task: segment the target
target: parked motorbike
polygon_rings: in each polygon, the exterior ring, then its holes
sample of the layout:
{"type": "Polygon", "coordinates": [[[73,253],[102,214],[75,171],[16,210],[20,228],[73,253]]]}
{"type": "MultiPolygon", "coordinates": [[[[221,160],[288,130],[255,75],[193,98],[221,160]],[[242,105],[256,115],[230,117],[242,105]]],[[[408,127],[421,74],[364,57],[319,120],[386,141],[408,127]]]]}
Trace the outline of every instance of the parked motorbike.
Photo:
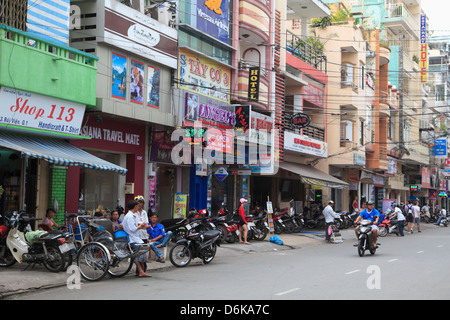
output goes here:
{"type": "Polygon", "coordinates": [[[269,229],[268,223],[265,220],[266,215],[263,211],[257,216],[246,216],[247,224],[248,228],[247,241],[254,239],[258,241],[263,241],[266,237],[268,233],[269,229]]]}
{"type": "MultiPolygon", "coordinates": [[[[25,262],[33,265],[37,263],[43,264],[46,269],[52,272],[59,272],[63,270],[70,259],[70,255],[69,251],[75,248],[74,243],[73,235],[66,232],[49,233],[41,230],[31,231],[27,231],[27,227],[31,221],[42,220],[38,218],[29,218],[24,210],[19,213],[15,212],[9,221],[9,231],[6,240],[6,245],[0,251],[7,256],[6,263],[0,265],[0,266],[5,267],[13,264],[10,258],[9,254],[11,254],[17,262],[21,263],[25,262]]],[[[0,261],[5,262],[5,255],[0,260],[0,261]]]]}
{"type": "Polygon", "coordinates": [[[301,232],[305,224],[304,219],[304,218],[303,214],[294,213],[294,219],[296,227],[294,232],[301,232]]]}
{"type": "Polygon", "coordinates": [[[159,222],[163,225],[166,232],[170,231],[174,234],[173,235],[171,239],[172,242],[176,242],[181,239],[185,238],[186,234],[187,231],[185,227],[189,222],[190,221],[186,218],[177,218],[173,219],[166,219],[159,222]]]}
{"type": "Polygon", "coordinates": [[[334,220],[334,224],[336,228],[340,230],[345,228],[345,223],[342,217],[342,214],[341,213],[337,213],[339,216],[339,218],[335,218],[334,220]]]}
{"type": "Polygon", "coordinates": [[[313,215],[314,216],[310,219],[306,220],[306,226],[311,229],[324,229],[326,225],[324,215],[318,211],[313,215]]]}
{"type": "Polygon", "coordinates": [[[368,250],[373,256],[376,252],[377,247],[373,247],[373,233],[371,223],[373,223],[369,220],[363,220],[360,222],[360,226],[358,229],[357,234],[358,242],[357,247],[359,256],[362,257],[364,256],[366,250],[368,250]]]}
{"type": "Polygon", "coordinates": [[[398,236],[399,236],[398,223],[400,221],[396,220],[384,219],[380,224],[378,227],[378,235],[382,237],[384,237],[392,233],[397,235],[398,236]]]}
{"type": "Polygon", "coordinates": [[[284,223],[284,219],[287,218],[288,209],[283,209],[285,210],[281,211],[277,208],[276,208],[272,217],[274,226],[274,230],[275,234],[280,234],[286,231],[286,224],[284,223]]]}
{"type": "Polygon", "coordinates": [[[217,250],[217,246],[220,246],[220,231],[218,230],[199,231],[199,221],[195,221],[185,226],[188,230],[185,239],[179,240],[175,246],[171,250],[169,254],[170,260],[173,265],[177,267],[184,267],[188,265],[192,259],[197,258],[202,259],[204,264],[210,263],[214,258],[217,250]]]}

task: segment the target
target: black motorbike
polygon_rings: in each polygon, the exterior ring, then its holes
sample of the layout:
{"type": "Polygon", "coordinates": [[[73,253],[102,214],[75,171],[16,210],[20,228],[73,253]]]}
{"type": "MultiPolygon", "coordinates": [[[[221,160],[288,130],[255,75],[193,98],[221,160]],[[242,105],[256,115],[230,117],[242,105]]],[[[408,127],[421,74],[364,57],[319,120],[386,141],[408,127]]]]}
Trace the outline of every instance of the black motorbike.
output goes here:
{"type": "Polygon", "coordinates": [[[378,244],[374,247],[373,243],[373,239],[372,222],[369,220],[362,220],[358,229],[357,233],[358,241],[357,248],[359,256],[362,257],[364,256],[366,250],[368,250],[373,256],[376,252],[376,251],[378,244]]]}
{"type": "Polygon", "coordinates": [[[217,250],[217,246],[220,246],[220,238],[221,232],[218,230],[213,230],[201,231],[201,221],[193,221],[185,227],[188,229],[185,239],[178,240],[175,246],[171,250],[169,254],[170,260],[173,265],[177,267],[185,267],[190,263],[192,259],[197,258],[202,259],[204,264],[210,263],[214,258],[217,250]]]}

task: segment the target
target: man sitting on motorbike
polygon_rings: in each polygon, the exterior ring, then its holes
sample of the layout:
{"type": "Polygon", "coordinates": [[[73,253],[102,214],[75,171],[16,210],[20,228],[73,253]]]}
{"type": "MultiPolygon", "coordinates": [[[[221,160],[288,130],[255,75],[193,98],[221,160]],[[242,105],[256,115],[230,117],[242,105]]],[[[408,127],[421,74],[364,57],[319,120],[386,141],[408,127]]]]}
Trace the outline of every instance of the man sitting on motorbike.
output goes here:
{"type": "MultiPolygon", "coordinates": [[[[360,213],[355,222],[355,224],[357,224],[362,220],[370,220],[372,225],[373,239],[374,242],[373,245],[374,248],[377,248],[377,235],[378,229],[377,225],[380,215],[379,211],[372,206],[374,205],[373,201],[368,201],[367,204],[367,208],[360,213]]],[[[358,237],[359,225],[355,229],[355,234],[358,239],[358,237]]],[[[358,245],[357,243],[356,246],[358,245]]]]}
{"type": "Polygon", "coordinates": [[[391,207],[392,207],[391,211],[388,215],[388,217],[391,221],[396,218],[398,220],[397,225],[399,233],[397,236],[404,236],[403,229],[403,224],[406,219],[402,212],[402,210],[398,207],[396,202],[395,201],[391,203],[391,207]]]}

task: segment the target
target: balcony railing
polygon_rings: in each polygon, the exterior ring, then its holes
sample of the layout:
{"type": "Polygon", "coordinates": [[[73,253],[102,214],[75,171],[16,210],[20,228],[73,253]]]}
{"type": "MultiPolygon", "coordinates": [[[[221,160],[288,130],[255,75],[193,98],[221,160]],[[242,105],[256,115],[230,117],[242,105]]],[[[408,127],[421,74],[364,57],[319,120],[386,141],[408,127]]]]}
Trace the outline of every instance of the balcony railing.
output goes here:
{"type": "Polygon", "coordinates": [[[403,18],[407,24],[409,24],[410,27],[413,32],[418,32],[420,29],[420,27],[418,19],[414,17],[403,3],[398,3],[394,4],[389,4],[386,9],[387,11],[387,18],[403,18]]]}
{"type": "Polygon", "coordinates": [[[294,55],[315,68],[325,73],[327,72],[327,58],[322,51],[318,50],[305,41],[300,38],[300,37],[289,31],[287,31],[287,51],[294,55]]]}
{"type": "Polygon", "coordinates": [[[72,48],[8,26],[0,24],[0,85],[43,95],[81,103],[92,106],[96,104],[96,86],[97,64],[98,57],[72,48]]]}

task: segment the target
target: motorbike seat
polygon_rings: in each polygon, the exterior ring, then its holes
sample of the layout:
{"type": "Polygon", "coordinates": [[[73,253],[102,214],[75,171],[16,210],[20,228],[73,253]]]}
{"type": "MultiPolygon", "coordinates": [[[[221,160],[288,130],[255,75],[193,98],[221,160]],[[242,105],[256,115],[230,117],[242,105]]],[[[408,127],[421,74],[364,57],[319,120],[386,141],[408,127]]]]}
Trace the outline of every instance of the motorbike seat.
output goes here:
{"type": "Polygon", "coordinates": [[[208,230],[203,233],[204,240],[208,240],[218,236],[220,235],[220,231],[218,230],[208,230]]]}

